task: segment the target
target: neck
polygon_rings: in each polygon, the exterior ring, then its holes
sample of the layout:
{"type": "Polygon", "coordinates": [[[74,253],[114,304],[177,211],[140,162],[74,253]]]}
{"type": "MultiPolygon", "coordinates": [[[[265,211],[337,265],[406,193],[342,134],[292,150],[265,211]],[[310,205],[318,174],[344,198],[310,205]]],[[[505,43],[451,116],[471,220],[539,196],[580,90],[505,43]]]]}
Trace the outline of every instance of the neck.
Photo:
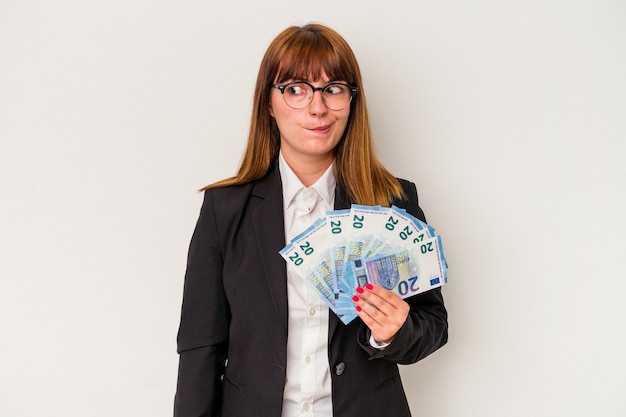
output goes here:
{"type": "Polygon", "coordinates": [[[301,160],[294,160],[283,154],[286,162],[304,186],[308,188],[316,182],[326,171],[333,161],[333,156],[331,155],[325,158],[317,158],[305,161],[301,160]]]}

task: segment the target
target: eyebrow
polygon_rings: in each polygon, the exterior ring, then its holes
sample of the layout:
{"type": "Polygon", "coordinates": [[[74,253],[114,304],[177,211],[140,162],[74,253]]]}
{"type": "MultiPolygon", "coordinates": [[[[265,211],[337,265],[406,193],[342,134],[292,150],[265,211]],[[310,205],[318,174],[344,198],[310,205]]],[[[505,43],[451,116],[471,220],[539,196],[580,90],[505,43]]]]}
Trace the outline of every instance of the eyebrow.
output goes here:
{"type": "MultiPolygon", "coordinates": [[[[313,82],[308,80],[302,79],[288,79],[288,80],[284,82],[278,83],[280,85],[284,85],[294,83],[306,83],[311,85],[315,84],[313,82]]],[[[342,83],[349,84],[346,82],[347,81],[330,79],[330,80],[320,83],[321,86],[324,86],[335,83],[342,83]]]]}

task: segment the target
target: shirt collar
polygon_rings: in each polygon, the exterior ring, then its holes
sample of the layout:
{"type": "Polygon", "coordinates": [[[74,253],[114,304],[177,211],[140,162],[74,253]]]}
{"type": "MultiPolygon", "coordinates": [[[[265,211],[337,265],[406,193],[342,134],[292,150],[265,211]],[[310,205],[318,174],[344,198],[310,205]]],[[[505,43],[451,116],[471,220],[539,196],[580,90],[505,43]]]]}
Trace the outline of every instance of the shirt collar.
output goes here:
{"type": "MultiPolygon", "coordinates": [[[[291,203],[294,197],[299,190],[305,187],[287,163],[284,158],[281,151],[279,154],[279,169],[281,177],[283,192],[284,207],[287,208],[291,203]]],[[[331,164],[322,176],[310,187],[316,190],[324,200],[329,207],[333,207],[334,201],[334,195],[336,183],[333,167],[334,164],[331,164]]]]}

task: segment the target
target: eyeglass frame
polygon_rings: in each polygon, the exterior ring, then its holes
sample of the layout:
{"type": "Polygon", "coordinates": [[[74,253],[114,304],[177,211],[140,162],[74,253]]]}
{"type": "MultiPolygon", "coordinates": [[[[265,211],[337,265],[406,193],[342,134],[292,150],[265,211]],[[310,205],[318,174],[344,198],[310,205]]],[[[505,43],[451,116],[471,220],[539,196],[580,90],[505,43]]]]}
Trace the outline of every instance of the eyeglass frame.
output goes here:
{"type": "MultiPolygon", "coordinates": [[[[339,82],[330,82],[321,87],[316,87],[306,81],[293,81],[288,83],[280,84],[272,84],[272,88],[278,89],[281,93],[286,104],[291,108],[295,110],[301,110],[307,107],[312,101],[316,91],[320,91],[325,105],[326,104],[323,93],[326,88],[332,85],[341,85],[348,88],[350,91],[350,99],[346,105],[349,105],[354,97],[358,92],[358,87],[352,86],[345,83],[339,82]],[[284,94],[285,88],[293,84],[305,84],[311,87],[312,93],[309,100],[307,104],[300,108],[296,108],[290,105],[285,98],[284,94]]],[[[339,109],[328,109],[336,111],[343,110],[346,106],[339,109]]]]}

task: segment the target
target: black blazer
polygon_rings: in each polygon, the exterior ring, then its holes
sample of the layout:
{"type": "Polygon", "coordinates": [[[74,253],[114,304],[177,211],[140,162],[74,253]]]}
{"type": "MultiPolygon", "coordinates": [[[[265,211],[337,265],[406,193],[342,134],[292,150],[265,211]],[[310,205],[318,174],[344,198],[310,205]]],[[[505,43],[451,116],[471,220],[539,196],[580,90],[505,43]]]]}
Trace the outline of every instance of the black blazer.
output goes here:
{"type": "MultiPolygon", "coordinates": [[[[174,417],[280,417],[285,383],[288,316],[286,264],[278,252],[285,246],[282,187],[278,167],[274,165],[263,179],[244,185],[212,189],[206,192],[198,221],[190,244],[184,290],[180,328],[178,333],[179,373],[174,408],[174,417]]],[[[439,288],[405,299],[411,307],[408,319],[390,345],[381,351],[368,345],[369,331],[359,318],[344,326],[334,314],[330,313],[328,358],[332,377],[332,402],[335,417],[410,417],[409,408],[401,382],[397,364],[410,364],[422,359],[447,342],[447,314],[439,288]]],[[[400,180],[408,199],[394,203],[420,219],[425,220],[418,203],[417,191],[413,183],[400,180]]],[[[350,202],[344,190],[337,186],[334,208],[350,208],[350,202]]]]}

